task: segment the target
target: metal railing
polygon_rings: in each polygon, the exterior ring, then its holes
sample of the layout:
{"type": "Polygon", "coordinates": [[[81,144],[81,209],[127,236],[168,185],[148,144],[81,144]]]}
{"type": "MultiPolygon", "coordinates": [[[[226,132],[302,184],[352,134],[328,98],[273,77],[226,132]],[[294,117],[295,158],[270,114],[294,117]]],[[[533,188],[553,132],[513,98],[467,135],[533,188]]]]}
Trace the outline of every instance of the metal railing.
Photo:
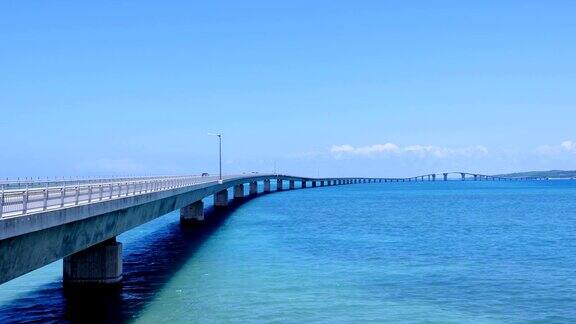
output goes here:
{"type": "Polygon", "coordinates": [[[14,186],[8,186],[4,183],[0,184],[0,218],[5,218],[19,216],[34,212],[38,212],[103,201],[185,187],[210,182],[217,181],[219,177],[211,176],[206,177],[196,176],[178,176],[172,177],[138,178],[132,180],[122,179],[122,181],[109,181],[109,179],[97,179],[59,182],[59,186],[52,182],[46,182],[44,188],[37,188],[38,182],[28,183],[19,182],[18,186],[27,186],[24,188],[13,189],[14,186]]]}

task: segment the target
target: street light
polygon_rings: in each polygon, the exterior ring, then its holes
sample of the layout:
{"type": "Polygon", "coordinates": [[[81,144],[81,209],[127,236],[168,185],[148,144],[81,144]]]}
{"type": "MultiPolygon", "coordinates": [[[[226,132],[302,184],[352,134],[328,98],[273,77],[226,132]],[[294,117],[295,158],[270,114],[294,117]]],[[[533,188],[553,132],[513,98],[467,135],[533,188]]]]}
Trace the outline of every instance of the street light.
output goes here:
{"type": "Polygon", "coordinates": [[[222,134],[220,134],[208,133],[209,136],[217,136],[219,140],[219,182],[222,183],[222,134]]]}

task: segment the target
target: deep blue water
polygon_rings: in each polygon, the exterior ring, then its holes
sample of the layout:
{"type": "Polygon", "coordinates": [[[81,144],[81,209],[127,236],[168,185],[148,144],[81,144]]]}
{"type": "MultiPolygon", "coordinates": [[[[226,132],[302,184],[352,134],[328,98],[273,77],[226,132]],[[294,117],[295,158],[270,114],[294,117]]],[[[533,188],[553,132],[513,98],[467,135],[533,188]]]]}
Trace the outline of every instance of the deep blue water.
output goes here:
{"type": "Polygon", "coordinates": [[[522,182],[449,182],[365,184],[290,191],[258,197],[218,217],[220,221],[201,229],[184,229],[179,226],[177,213],[170,214],[123,234],[125,282],[121,289],[109,291],[66,293],[61,289],[61,261],[0,286],[0,322],[52,321],[73,320],[79,321],[192,322],[423,322],[452,323],[576,322],[576,181],[522,182]]]}

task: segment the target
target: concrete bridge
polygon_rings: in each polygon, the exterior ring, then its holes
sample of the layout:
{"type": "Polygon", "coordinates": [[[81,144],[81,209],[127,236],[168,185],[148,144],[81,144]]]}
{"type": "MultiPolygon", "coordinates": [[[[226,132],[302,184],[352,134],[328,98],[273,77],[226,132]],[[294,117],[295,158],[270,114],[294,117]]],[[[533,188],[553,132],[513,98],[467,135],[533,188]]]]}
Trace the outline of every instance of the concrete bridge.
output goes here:
{"type": "Polygon", "coordinates": [[[300,189],[359,183],[376,182],[374,178],[312,178],[264,174],[228,176],[223,178],[194,176],[84,180],[71,182],[39,181],[16,181],[3,183],[0,198],[0,284],[60,259],[64,259],[64,284],[107,284],[122,281],[122,244],[116,241],[117,235],[180,208],[180,219],[183,224],[197,224],[204,221],[204,197],[213,196],[215,208],[224,208],[228,205],[230,188],[234,199],[242,200],[246,194],[254,196],[265,193],[276,191],[300,189]]]}
{"type": "MultiPolygon", "coordinates": [[[[181,223],[185,225],[202,223],[204,219],[204,198],[213,196],[215,208],[225,208],[229,202],[229,188],[235,200],[242,200],[246,194],[246,186],[250,196],[277,191],[361,183],[421,181],[435,181],[437,173],[406,178],[310,178],[285,175],[252,174],[223,177],[222,181],[215,177],[186,176],[170,177],[151,177],[62,181],[0,181],[0,284],[60,259],[64,259],[64,284],[108,284],[122,281],[122,244],[116,241],[117,235],[178,209],[181,223]],[[272,190],[273,182],[277,186],[272,190]]],[[[462,180],[529,180],[500,178],[486,175],[458,172],[462,180]]],[[[448,180],[449,173],[442,173],[443,180],[448,180]]]]}
{"type": "Polygon", "coordinates": [[[423,181],[434,181],[442,179],[444,181],[448,181],[450,176],[454,177],[455,176],[460,180],[464,181],[468,180],[479,181],[515,181],[538,180],[547,180],[546,178],[532,177],[504,177],[474,173],[462,172],[445,172],[441,173],[436,173],[428,174],[405,178],[384,178],[383,181],[386,182],[400,182],[423,181]]]}

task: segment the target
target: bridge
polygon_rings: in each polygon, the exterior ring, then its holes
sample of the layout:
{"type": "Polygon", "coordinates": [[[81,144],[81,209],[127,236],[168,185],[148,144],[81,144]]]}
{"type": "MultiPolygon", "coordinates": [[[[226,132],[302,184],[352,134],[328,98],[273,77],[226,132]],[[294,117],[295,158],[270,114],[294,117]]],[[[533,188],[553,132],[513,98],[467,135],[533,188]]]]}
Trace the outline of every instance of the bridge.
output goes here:
{"type": "MultiPolygon", "coordinates": [[[[102,284],[111,284],[120,282],[122,278],[122,244],[116,241],[117,235],[175,210],[180,210],[180,222],[184,225],[201,224],[204,220],[204,198],[213,196],[214,208],[225,208],[229,202],[229,190],[235,200],[242,201],[247,195],[252,196],[279,191],[361,183],[421,181],[436,181],[436,173],[407,178],[314,178],[269,174],[230,175],[222,178],[194,176],[120,178],[110,179],[48,180],[0,181],[0,284],[8,281],[60,259],[64,259],[63,276],[65,285],[102,284]]],[[[491,176],[458,172],[462,180],[530,180],[527,178],[500,178],[491,176]]],[[[444,181],[450,173],[442,173],[444,181]]]]}
{"type": "Polygon", "coordinates": [[[444,172],[442,173],[436,173],[428,174],[405,178],[387,178],[383,180],[386,182],[394,182],[427,181],[436,181],[436,177],[441,178],[445,181],[448,181],[450,176],[456,175],[460,180],[464,181],[468,180],[479,181],[487,181],[491,180],[493,181],[536,180],[547,180],[546,178],[534,177],[505,177],[489,175],[475,173],[461,172],[444,172]]]}

